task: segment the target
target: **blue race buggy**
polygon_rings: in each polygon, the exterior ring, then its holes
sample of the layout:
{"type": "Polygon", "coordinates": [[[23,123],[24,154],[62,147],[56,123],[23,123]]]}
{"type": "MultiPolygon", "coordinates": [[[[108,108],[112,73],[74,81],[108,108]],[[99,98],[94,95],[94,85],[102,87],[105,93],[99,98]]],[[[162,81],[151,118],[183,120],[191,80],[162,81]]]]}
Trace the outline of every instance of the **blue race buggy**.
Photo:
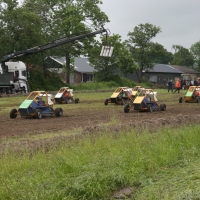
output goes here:
{"type": "Polygon", "coordinates": [[[12,118],[12,119],[17,117],[17,115],[21,115],[21,117],[35,117],[38,119],[40,119],[45,116],[50,116],[54,115],[57,117],[59,117],[63,115],[63,111],[62,108],[59,108],[53,109],[53,103],[51,99],[51,95],[44,91],[32,91],[28,96],[22,103],[19,107],[18,110],[14,108],[10,111],[10,118],[12,118]]]}

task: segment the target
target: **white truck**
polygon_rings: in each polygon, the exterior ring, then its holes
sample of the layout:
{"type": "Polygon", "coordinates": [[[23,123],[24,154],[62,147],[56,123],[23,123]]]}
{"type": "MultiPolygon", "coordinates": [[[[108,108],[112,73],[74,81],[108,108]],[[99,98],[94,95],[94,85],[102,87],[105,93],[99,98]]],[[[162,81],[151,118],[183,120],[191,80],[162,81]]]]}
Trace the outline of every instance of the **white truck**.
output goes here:
{"type": "Polygon", "coordinates": [[[23,62],[19,61],[15,62],[5,62],[5,66],[6,66],[7,73],[3,73],[3,71],[1,65],[0,66],[0,93],[9,94],[9,93],[13,93],[14,85],[13,86],[14,79],[17,79],[19,83],[20,87],[20,91],[19,92],[27,93],[28,91],[28,86],[27,75],[26,66],[23,62]]]}

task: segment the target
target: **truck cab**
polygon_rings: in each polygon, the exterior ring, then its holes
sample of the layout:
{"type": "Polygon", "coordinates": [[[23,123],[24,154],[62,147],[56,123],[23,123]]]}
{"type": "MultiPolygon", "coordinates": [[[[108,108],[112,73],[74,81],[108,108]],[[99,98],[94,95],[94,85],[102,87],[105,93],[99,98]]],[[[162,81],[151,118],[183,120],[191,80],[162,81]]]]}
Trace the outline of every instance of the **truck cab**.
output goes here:
{"type": "MultiPolygon", "coordinates": [[[[7,62],[4,64],[8,66],[8,73],[11,74],[11,73],[14,75],[10,76],[9,81],[7,78],[5,82],[4,76],[8,76],[5,74],[4,75],[1,66],[0,68],[0,75],[1,73],[0,79],[2,90],[5,85],[13,84],[14,79],[19,81],[20,88],[22,92],[27,93],[28,91],[28,86],[27,75],[26,66],[23,62],[19,61],[15,62],[7,62]]],[[[4,90],[5,92],[5,89],[4,90]]]]}

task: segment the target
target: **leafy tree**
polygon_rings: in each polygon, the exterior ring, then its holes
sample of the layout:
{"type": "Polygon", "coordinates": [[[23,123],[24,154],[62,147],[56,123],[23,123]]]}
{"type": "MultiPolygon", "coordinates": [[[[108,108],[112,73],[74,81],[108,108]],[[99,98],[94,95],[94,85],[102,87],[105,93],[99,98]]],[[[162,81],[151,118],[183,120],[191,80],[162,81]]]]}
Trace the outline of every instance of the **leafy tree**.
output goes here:
{"type": "MultiPolygon", "coordinates": [[[[48,5],[50,12],[45,11],[41,13],[45,16],[48,16],[46,19],[50,22],[46,29],[48,33],[51,38],[59,38],[69,36],[69,37],[77,35],[82,34],[87,31],[88,32],[93,32],[94,28],[99,30],[102,25],[109,21],[107,17],[99,8],[98,4],[103,3],[99,0],[92,0],[94,1],[86,0],[81,0],[77,1],[69,0],[57,0],[49,1],[41,0],[37,0],[38,3],[42,1],[43,3],[48,5]],[[93,25],[89,27],[88,24],[92,24],[93,25]],[[52,1],[54,3],[48,3],[52,1]]],[[[89,37],[80,40],[65,44],[57,48],[58,50],[54,53],[57,55],[65,55],[66,59],[66,82],[69,83],[70,71],[70,61],[75,57],[82,55],[86,55],[88,49],[92,47],[92,43],[94,42],[94,37],[89,37]]],[[[45,17],[43,17],[44,21],[45,17]]]]}
{"type": "Polygon", "coordinates": [[[189,51],[189,50],[179,45],[173,45],[173,47],[175,50],[174,56],[173,59],[172,64],[177,65],[191,67],[193,67],[194,63],[194,59],[192,54],[189,51]]]}
{"type": "Polygon", "coordinates": [[[163,64],[167,64],[171,63],[171,62],[173,59],[173,55],[172,53],[167,51],[161,44],[156,43],[152,45],[151,53],[150,53],[152,58],[152,62],[155,63],[163,64]]]}
{"type": "MultiPolygon", "coordinates": [[[[1,37],[0,41],[2,45],[1,44],[0,54],[3,55],[8,52],[24,50],[34,46],[46,44],[51,41],[60,38],[80,34],[86,31],[90,32],[94,29],[100,29],[100,27],[108,21],[107,16],[99,8],[98,4],[103,3],[99,0],[81,0],[77,1],[69,0],[25,0],[20,7],[16,0],[3,0],[1,6],[0,22],[1,24],[0,33],[4,33],[1,37]],[[92,26],[88,27],[88,22],[92,23],[92,26]]],[[[69,84],[70,68],[70,60],[78,56],[87,54],[87,49],[91,47],[95,37],[91,37],[63,45],[41,53],[36,55],[31,55],[29,58],[30,62],[34,62],[34,64],[41,64],[49,51],[53,55],[61,55],[65,54],[66,60],[66,65],[67,73],[66,80],[69,84]]]]}
{"type": "MultiPolygon", "coordinates": [[[[15,51],[22,51],[30,48],[40,44],[43,41],[41,32],[42,26],[40,18],[35,12],[30,12],[27,8],[18,6],[17,1],[11,0],[9,1],[4,1],[4,3],[1,10],[0,17],[1,26],[0,29],[1,34],[0,41],[0,55],[1,57],[15,51]]],[[[38,60],[38,58],[36,59],[32,59],[32,62],[38,60]]],[[[31,59],[26,57],[24,60],[31,59]]]]}
{"type": "Polygon", "coordinates": [[[200,41],[197,42],[191,46],[190,51],[193,56],[194,60],[194,68],[199,71],[200,71],[200,41]]]}
{"type": "Polygon", "coordinates": [[[97,71],[96,75],[96,79],[99,81],[105,81],[116,80],[120,79],[113,75],[117,70],[120,71],[121,76],[125,75],[128,73],[133,73],[133,72],[136,67],[134,60],[131,54],[122,42],[121,40],[121,36],[120,36],[116,34],[112,36],[108,37],[110,38],[105,37],[101,37],[102,41],[103,42],[101,43],[97,41],[94,47],[90,50],[89,55],[90,59],[89,60],[90,62],[94,67],[97,71]],[[102,48],[102,43],[105,46],[111,46],[115,48],[111,57],[104,57],[100,56],[101,48],[102,48]]]}
{"type": "Polygon", "coordinates": [[[155,45],[151,40],[161,31],[160,27],[157,27],[151,24],[147,23],[145,24],[140,24],[134,28],[134,31],[128,33],[129,39],[125,41],[125,42],[127,46],[131,52],[134,59],[137,63],[138,64],[138,68],[136,71],[138,82],[142,82],[143,73],[143,70],[148,69],[153,67],[153,61],[154,61],[152,56],[156,53],[157,53],[155,50],[155,45]]]}

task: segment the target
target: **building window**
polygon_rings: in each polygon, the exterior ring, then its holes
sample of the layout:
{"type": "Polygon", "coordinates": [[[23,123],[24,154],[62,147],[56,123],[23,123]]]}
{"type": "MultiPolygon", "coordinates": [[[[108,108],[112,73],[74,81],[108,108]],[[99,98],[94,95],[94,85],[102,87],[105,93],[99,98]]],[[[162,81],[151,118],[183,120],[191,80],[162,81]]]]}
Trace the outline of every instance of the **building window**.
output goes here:
{"type": "Polygon", "coordinates": [[[90,81],[90,74],[87,74],[86,77],[86,81],[90,81]]]}

